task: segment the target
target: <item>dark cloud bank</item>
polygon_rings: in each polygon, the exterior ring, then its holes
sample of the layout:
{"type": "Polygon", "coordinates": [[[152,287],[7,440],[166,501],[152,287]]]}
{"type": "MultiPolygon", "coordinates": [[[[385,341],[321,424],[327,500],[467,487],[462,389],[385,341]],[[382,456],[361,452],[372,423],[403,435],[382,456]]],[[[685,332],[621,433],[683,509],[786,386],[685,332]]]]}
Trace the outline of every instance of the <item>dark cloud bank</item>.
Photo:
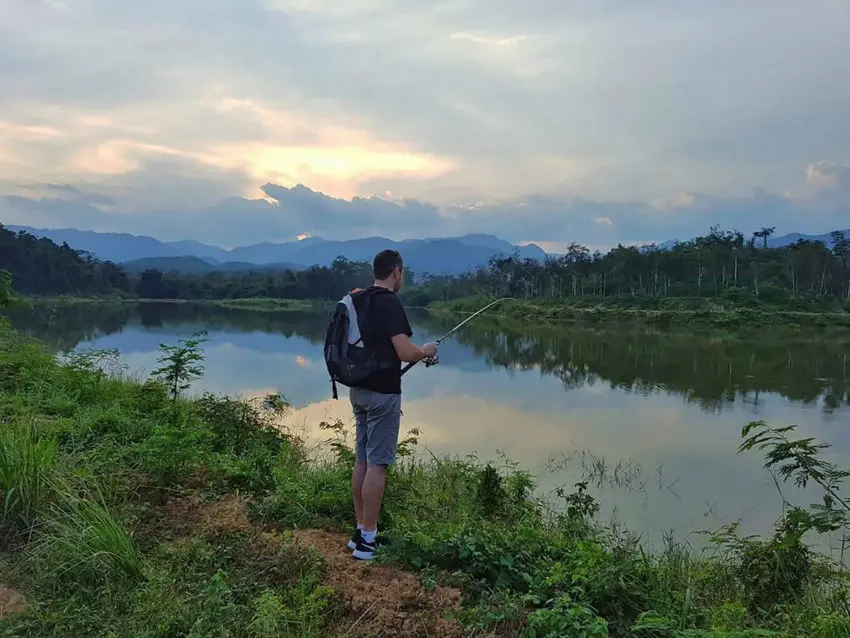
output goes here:
{"type": "Polygon", "coordinates": [[[336,199],[301,185],[290,188],[268,183],[262,187],[267,199],[226,198],[212,205],[192,208],[121,211],[120,200],[66,185],[49,185],[37,196],[0,196],[0,222],[46,228],[69,228],[151,235],[164,240],[192,239],[221,246],[235,246],[267,241],[285,241],[303,233],[337,240],[377,235],[393,238],[448,236],[476,232],[492,233],[510,241],[577,242],[597,246],[682,239],[706,232],[712,224],[749,233],[765,225],[776,226],[778,232],[820,233],[848,225],[850,218],[850,170],[848,166],[821,163],[810,166],[807,175],[817,190],[803,199],[757,190],[745,197],[727,198],[694,193],[662,202],[601,202],[582,199],[558,200],[530,196],[514,202],[440,208],[429,203],[412,200],[394,201],[378,198],[336,199]]]}

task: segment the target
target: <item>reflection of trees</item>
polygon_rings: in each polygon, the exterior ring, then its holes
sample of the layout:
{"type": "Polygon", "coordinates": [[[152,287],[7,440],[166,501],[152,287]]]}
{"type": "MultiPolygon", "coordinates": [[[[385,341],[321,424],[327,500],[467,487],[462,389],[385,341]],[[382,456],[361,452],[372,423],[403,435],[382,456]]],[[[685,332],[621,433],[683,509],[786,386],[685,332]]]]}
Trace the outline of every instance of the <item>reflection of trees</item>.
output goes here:
{"type": "MultiPolygon", "coordinates": [[[[511,331],[480,324],[458,334],[457,340],[493,366],[518,370],[536,369],[559,378],[567,390],[605,381],[612,387],[647,396],[656,393],[676,393],[707,410],[718,410],[738,399],[755,403],[764,392],[775,393],[794,401],[809,403],[822,399],[825,411],[850,404],[850,342],[838,339],[807,341],[765,337],[755,340],[735,340],[614,331],[571,330],[511,331]]],[[[451,322],[441,318],[432,324],[437,333],[451,322]]]]}
{"type": "Polygon", "coordinates": [[[324,341],[325,326],[315,313],[290,312],[276,313],[199,304],[162,302],[164,303],[114,304],[76,303],[72,304],[38,304],[30,308],[20,308],[8,313],[13,326],[42,340],[57,351],[68,352],[82,342],[91,340],[99,336],[116,333],[128,326],[139,325],[146,328],[171,330],[178,329],[190,332],[197,327],[227,333],[259,332],[281,334],[287,337],[301,337],[315,344],[324,341]]]}
{"type": "Polygon", "coordinates": [[[132,305],[122,304],[56,303],[35,303],[30,306],[21,306],[8,309],[7,315],[13,327],[29,334],[47,344],[49,348],[57,352],[68,352],[77,347],[79,343],[121,331],[135,313],[132,305]]]}
{"type": "MultiPolygon", "coordinates": [[[[775,393],[797,402],[811,403],[821,400],[826,411],[850,405],[850,340],[806,341],[766,335],[761,339],[735,340],[619,331],[567,330],[505,330],[482,321],[461,331],[455,338],[459,344],[492,366],[513,370],[537,370],[559,378],[567,390],[600,383],[637,394],[674,393],[707,410],[719,410],[737,399],[756,404],[764,392],[775,393]]],[[[118,331],[131,324],[173,331],[201,328],[223,332],[262,332],[302,338],[316,345],[324,342],[325,317],[309,312],[265,312],[196,304],[152,303],[136,305],[105,305],[97,304],[39,305],[31,309],[15,309],[8,313],[14,325],[27,331],[61,351],[72,350],[78,343],[118,331]]],[[[441,335],[455,324],[455,318],[412,313],[415,325],[441,335]]]]}

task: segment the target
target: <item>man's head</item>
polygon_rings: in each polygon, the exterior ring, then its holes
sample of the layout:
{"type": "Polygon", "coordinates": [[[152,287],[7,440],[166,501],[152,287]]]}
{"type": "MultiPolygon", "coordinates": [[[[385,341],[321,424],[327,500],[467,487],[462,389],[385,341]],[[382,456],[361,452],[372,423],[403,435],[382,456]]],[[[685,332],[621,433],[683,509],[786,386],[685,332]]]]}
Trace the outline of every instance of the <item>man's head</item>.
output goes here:
{"type": "Polygon", "coordinates": [[[380,285],[390,289],[397,293],[400,290],[403,280],[404,271],[402,258],[398,251],[388,249],[380,252],[375,257],[373,263],[373,272],[376,285],[380,285]]]}

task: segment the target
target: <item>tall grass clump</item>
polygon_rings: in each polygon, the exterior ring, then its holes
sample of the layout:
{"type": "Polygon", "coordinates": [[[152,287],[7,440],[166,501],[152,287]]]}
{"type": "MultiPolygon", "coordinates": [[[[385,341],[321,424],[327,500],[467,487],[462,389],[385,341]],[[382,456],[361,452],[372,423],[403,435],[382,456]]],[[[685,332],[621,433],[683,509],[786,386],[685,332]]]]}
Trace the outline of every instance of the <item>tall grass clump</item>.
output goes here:
{"type": "Polygon", "coordinates": [[[24,530],[31,528],[35,523],[52,497],[56,475],[57,447],[56,440],[39,437],[30,424],[9,423],[0,425],[0,499],[2,499],[2,527],[24,530]]]}
{"type": "Polygon", "coordinates": [[[51,507],[40,534],[30,556],[49,576],[48,580],[64,586],[70,583],[90,587],[137,579],[142,576],[143,558],[130,537],[121,524],[103,503],[93,498],[81,498],[67,494],[62,500],[51,507]]]}

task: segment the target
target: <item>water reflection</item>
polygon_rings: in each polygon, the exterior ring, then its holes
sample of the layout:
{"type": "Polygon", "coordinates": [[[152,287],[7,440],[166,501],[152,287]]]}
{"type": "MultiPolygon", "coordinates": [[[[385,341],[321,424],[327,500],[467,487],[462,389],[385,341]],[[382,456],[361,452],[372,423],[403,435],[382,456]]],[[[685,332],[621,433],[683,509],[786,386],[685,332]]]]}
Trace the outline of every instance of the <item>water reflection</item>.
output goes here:
{"type": "MultiPolygon", "coordinates": [[[[583,477],[598,478],[594,493],[603,500],[605,514],[617,516],[652,539],[669,528],[682,534],[742,518],[751,531],[766,531],[782,508],[780,499],[757,454],[737,456],[740,428],[748,421],[762,418],[778,424],[797,423],[803,433],[831,442],[834,459],[850,460],[850,387],[847,339],[768,338],[745,340],[651,334],[626,331],[562,330],[505,331],[480,321],[443,346],[440,365],[430,370],[416,368],[405,378],[404,429],[421,428],[423,446],[435,453],[498,459],[501,452],[538,476],[543,494],[583,477]]],[[[144,375],[155,367],[158,345],[205,328],[211,340],[206,346],[206,375],[197,388],[244,396],[279,391],[299,406],[283,424],[317,441],[327,437],[317,426],[323,419],[351,420],[348,402],[332,400],[321,353],[326,316],[306,313],[267,313],[184,304],[153,304],[110,306],[78,304],[15,311],[12,322],[64,352],[79,347],[118,348],[128,369],[144,375]]],[[[445,332],[452,320],[416,312],[412,317],[417,339],[431,339],[445,332]]]]}
{"type": "MultiPolygon", "coordinates": [[[[658,394],[676,394],[703,410],[717,412],[737,402],[758,407],[767,392],[807,405],[819,405],[827,414],[850,407],[850,337],[811,338],[767,335],[738,339],[611,330],[599,331],[584,329],[510,331],[481,322],[464,330],[442,348],[441,357],[444,364],[471,373],[497,368],[509,371],[535,371],[556,377],[567,391],[600,384],[646,397],[658,394]]],[[[147,303],[108,306],[87,304],[45,305],[15,311],[11,316],[13,324],[41,338],[61,352],[130,329],[143,328],[152,335],[185,336],[201,328],[231,336],[258,333],[301,339],[315,346],[324,340],[325,317],[311,313],[267,313],[192,304],[147,303]]],[[[451,325],[451,319],[413,312],[413,324],[421,338],[433,338],[451,325]]]]}

